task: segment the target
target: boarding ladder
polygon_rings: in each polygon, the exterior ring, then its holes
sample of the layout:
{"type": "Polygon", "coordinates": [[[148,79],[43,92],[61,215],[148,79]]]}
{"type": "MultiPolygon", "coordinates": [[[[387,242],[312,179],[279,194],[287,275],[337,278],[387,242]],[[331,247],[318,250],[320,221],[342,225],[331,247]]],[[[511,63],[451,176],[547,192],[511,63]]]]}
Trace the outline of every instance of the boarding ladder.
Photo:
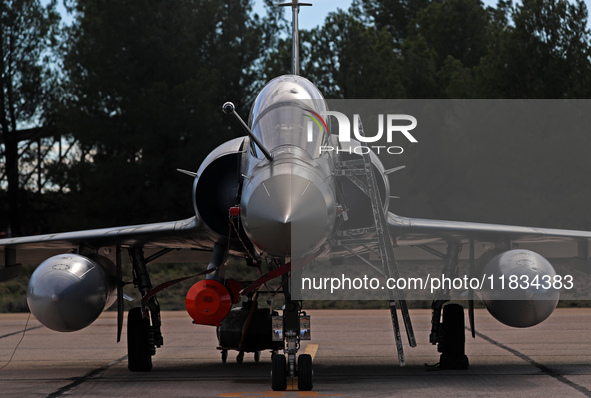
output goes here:
{"type": "MultiPolygon", "coordinates": [[[[374,221],[374,227],[338,231],[338,238],[332,243],[346,249],[366,263],[373,267],[371,263],[351,250],[352,247],[364,246],[368,248],[377,246],[383,271],[380,271],[386,279],[392,278],[399,279],[399,272],[383,205],[380,195],[368,148],[362,152],[362,159],[339,162],[334,175],[347,177],[370,198],[374,221]],[[357,238],[355,236],[372,234],[373,238],[357,238]],[[357,176],[366,176],[365,182],[357,176]]],[[[389,305],[395,338],[398,358],[400,366],[404,366],[405,362],[400,329],[400,325],[398,321],[396,299],[400,308],[410,347],[416,347],[416,342],[408,309],[403,290],[387,289],[389,296],[389,305]]],[[[359,134],[364,136],[361,118],[358,118],[359,134]]]]}

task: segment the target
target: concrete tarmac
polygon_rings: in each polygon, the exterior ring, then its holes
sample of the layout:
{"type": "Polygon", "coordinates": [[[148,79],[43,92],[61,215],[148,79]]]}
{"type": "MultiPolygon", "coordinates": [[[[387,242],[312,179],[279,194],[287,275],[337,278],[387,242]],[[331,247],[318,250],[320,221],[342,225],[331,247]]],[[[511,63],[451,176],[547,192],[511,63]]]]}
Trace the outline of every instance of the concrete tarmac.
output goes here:
{"type": "Polygon", "coordinates": [[[27,314],[0,314],[0,368],[0,397],[268,397],[387,397],[391,396],[414,397],[591,397],[591,309],[559,309],[542,324],[526,329],[509,328],[496,321],[484,310],[476,310],[477,337],[473,340],[466,331],[466,352],[470,360],[470,369],[463,371],[435,370],[424,365],[439,362],[436,348],[428,343],[430,327],[430,310],[410,310],[419,347],[409,348],[404,335],[407,366],[401,367],[397,364],[392,327],[387,310],[321,310],[307,311],[312,317],[312,341],[302,343],[302,349],[314,355],[314,390],[310,392],[297,392],[297,383],[284,392],[273,392],[270,387],[271,354],[264,352],[259,363],[254,362],[253,355],[247,353],[242,365],[235,362],[236,352],[231,352],[226,364],[221,363],[214,327],[194,326],[185,312],[163,312],[164,345],[153,358],[154,369],[147,373],[130,373],[127,369],[125,334],[121,343],[116,344],[116,321],[114,312],[105,313],[90,327],[75,333],[59,333],[48,330],[31,317],[23,337],[27,314]]]}

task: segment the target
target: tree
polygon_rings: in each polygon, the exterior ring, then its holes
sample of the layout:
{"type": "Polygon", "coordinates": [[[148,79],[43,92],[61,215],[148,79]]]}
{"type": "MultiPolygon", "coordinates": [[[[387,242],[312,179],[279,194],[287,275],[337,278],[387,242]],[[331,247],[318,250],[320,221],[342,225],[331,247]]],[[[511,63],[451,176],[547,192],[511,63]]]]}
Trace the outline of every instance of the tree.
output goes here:
{"type": "MultiPolygon", "coordinates": [[[[591,36],[587,26],[587,8],[582,0],[570,2],[565,0],[527,0],[512,8],[506,6],[506,12],[512,16],[513,25],[503,26],[499,23],[493,23],[488,53],[476,71],[481,91],[494,98],[588,98],[591,93],[591,36]]],[[[505,13],[496,14],[502,21],[506,18],[505,13]]]]}
{"type": "Polygon", "coordinates": [[[478,65],[482,57],[486,55],[488,38],[489,14],[483,7],[480,0],[449,0],[442,2],[433,2],[416,12],[408,28],[408,36],[401,44],[405,85],[409,98],[468,98],[476,96],[472,69],[478,65]]]}
{"type": "Polygon", "coordinates": [[[191,180],[175,171],[176,167],[196,170],[201,160],[216,146],[226,140],[243,134],[232,119],[222,113],[221,106],[225,101],[232,100],[242,114],[246,114],[246,104],[258,77],[252,66],[264,49],[258,45],[258,38],[262,36],[260,22],[249,18],[252,3],[247,0],[224,2],[209,0],[138,1],[134,0],[78,0],[73,10],[76,18],[69,34],[70,38],[64,62],[68,95],[63,104],[62,127],[72,132],[80,144],[79,156],[66,171],[71,205],[70,217],[78,228],[167,220],[188,216],[191,212],[191,180]]]}
{"type": "Polygon", "coordinates": [[[373,22],[378,30],[385,28],[395,40],[399,47],[409,34],[409,30],[412,26],[411,22],[416,16],[419,11],[425,8],[430,4],[436,2],[433,0],[362,0],[364,14],[373,22]]]}
{"type": "Polygon", "coordinates": [[[395,51],[394,42],[388,30],[365,25],[357,13],[356,9],[352,8],[347,12],[340,10],[329,14],[323,26],[312,30],[303,37],[310,48],[309,55],[304,61],[302,73],[312,79],[326,96],[330,98],[397,98],[404,95],[400,75],[400,59],[395,51]]]}
{"type": "Polygon", "coordinates": [[[44,7],[39,0],[1,0],[0,5],[0,117],[5,160],[4,171],[7,177],[7,210],[11,235],[21,235],[21,194],[19,177],[18,130],[24,127],[43,125],[46,115],[47,105],[50,100],[54,80],[50,78],[52,70],[48,61],[58,34],[59,17],[55,11],[55,0],[44,7]]]}
{"type": "Polygon", "coordinates": [[[419,32],[425,39],[430,48],[436,51],[439,57],[438,68],[440,68],[448,56],[461,61],[463,65],[470,68],[479,64],[480,58],[486,54],[486,36],[489,23],[489,17],[480,0],[448,0],[441,3],[433,2],[428,6],[418,11],[410,30],[411,36],[419,32]]]}
{"type": "MultiPolygon", "coordinates": [[[[408,168],[413,180],[407,191],[414,196],[406,214],[424,217],[426,208],[428,217],[460,219],[499,223],[588,229],[585,200],[591,194],[588,186],[582,183],[591,169],[586,150],[589,139],[579,124],[583,117],[572,117],[573,122],[550,128],[553,114],[564,114],[566,102],[529,101],[524,103],[496,102],[503,111],[491,112],[496,107],[490,102],[473,101],[474,109],[458,115],[464,125],[484,127],[469,129],[453,128],[441,134],[436,128],[417,145],[415,163],[408,168]],[[490,130],[490,126],[498,126],[501,119],[514,121],[512,128],[490,130]],[[478,104],[487,104],[492,110],[477,110],[478,104]]],[[[559,0],[530,0],[514,7],[508,2],[501,1],[496,9],[487,9],[488,17],[481,19],[484,30],[459,18],[448,26],[444,17],[453,19],[454,13],[439,14],[430,10],[466,2],[450,0],[439,4],[434,3],[419,13],[415,20],[416,32],[403,43],[404,66],[410,48],[416,54],[427,54],[429,49],[436,53],[437,66],[430,71],[426,68],[429,57],[419,57],[414,67],[404,68],[406,76],[415,71],[413,82],[426,82],[422,87],[433,87],[432,97],[520,99],[563,98],[588,98],[591,85],[589,80],[590,44],[585,5],[580,1],[570,2],[559,0]],[[474,48],[479,48],[479,58],[470,55],[474,48]],[[458,32],[471,32],[475,34],[458,37],[458,32]]],[[[409,89],[408,82],[405,86],[410,96],[417,98],[427,90],[409,89]]],[[[573,112],[581,110],[573,106],[573,112]]]]}
{"type": "MultiPolygon", "coordinates": [[[[265,7],[267,15],[261,22],[262,28],[259,46],[264,49],[261,58],[256,64],[259,70],[259,89],[268,81],[276,77],[284,74],[291,73],[292,41],[292,25],[285,17],[285,10],[292,10],[288,7],[279,6],[284,2],[281,0],[265,0],[265,7]]],[[[306,57],[306,53],[305,38],[308,32],[304,30],[300,30],[300,55],[301,59],[306,57]]]]}

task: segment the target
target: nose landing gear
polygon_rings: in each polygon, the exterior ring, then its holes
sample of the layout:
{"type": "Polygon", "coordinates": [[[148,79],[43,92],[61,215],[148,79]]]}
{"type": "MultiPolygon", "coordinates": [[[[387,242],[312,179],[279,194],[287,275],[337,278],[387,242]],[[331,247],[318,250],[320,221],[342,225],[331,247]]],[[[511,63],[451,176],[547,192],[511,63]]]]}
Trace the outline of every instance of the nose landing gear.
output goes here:
{"type": "Polygon", "coordinates": [[[273,354],[271,378],[271,386],[274,391],[283,391],[287,389],[287,378],[291,379],[298,378],[298,389],[301,391],[310,391],[313,387],[313,381],[312,358],[310,354],[301,354],[296,358],[300,345],[300,340],[310,340],[310,317],[301,311],[300,303],[292,300],[289,288],[285,288],[285,305],[282,316],[274,316],[272,321],[273,327],[273,340],[278,341],[284,340],[284,354],[273,354]]]}
{"type": "MultiPolygon", "coordinates": [[[[272,359],[271,386],[274,391],[285,391],[287,388],[287,379],[297,377],[298,383],[298,390],[303,391],[311,391],[313,388],[313,380],[312,357],[308,354],[299,354],[297,362],[297,372],[292,372],[291,369],[293,362],[290,365],[290,371],[288,371],[286,356],[283,354],[275,354],[272,359]]],[[[295,362],[295,354],[293,354],[293,358],[295,362]]]]}

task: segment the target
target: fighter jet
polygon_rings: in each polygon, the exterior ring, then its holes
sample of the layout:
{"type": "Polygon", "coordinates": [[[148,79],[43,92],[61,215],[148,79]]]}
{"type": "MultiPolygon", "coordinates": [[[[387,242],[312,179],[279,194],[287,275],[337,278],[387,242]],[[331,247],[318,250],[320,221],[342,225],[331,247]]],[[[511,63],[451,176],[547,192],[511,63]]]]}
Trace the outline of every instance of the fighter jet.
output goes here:
{"type": "MultiPolygon", "coordinates": [[[[302,302],[293,298],[289,281],[294,272],[322,259],[357,258],[367,262],[363,255],[371,251],[378,257],[383,277],[398,277],[394,246],[418,245],[442,258],[447,276],[457,276],[461,247],[469,247],[471,276],[492,275],[496,278],[521,281],[522,277],[540,282],[536,288],[514,289],[512,300],[500,299],[494,291],[480,290],[480,297],[493,317],[512,327],[528,327],[544,321],[553,311],[560,297],[555,286],[544,286],[544,281],[554,281],[555,271],[547,260],[535,252],[514,248],[515,243],[536,240],[576,240],[582,253],[587,254],[591,232],[411,218],[403,217],[388,211],[389,173],[373,151],[347,151],[364,145],[361,139],[340,140],[325,99],[313,83],[298,74],[298,8],[307,5],[296,0],[286,4],[293,9],[293,57],[291,74],[277,77],[266,84],[255,99],[246,124],[229,101],[219,110],[233,116],[246,135],[221,144],[205,158],[196,172],[183,171],[194,179],[193,190],[194,217],[177,221],[0,239],[5,255],[2,281],[18,275],[17,250],[59,248],[65,252],[43,261],[31,276],[26,297],[31,312],[45,326],[59,332],[77,331],[90,325],[105,309],[118,302],[118,341],[123,327],[122,251],[129,252],[133,269],[133,282],[143,298],[140,306],[130,309],[127,320],[128,367],[131,372],[150,371],[156,349],[164,344],[157,293],[169,285],[153,286],[147,264],[175,249],[195,249],[212,251],[212,259],[201,279],[187,292],[186,307],[194,323],[216,326],[224,362],[229,348],[239,350],[239,362],[245,352],[273,351],[271,385],[274,390],[286,390],[288,379],[297,376],[299,390],[313,389],[312,357],[298,352],[301,340],[310,339],[310,317],[302,311],[302,302]],[[248,284],[224,278],[224,265],[229,255],[242,258],[245,266],[259,267],[263,276],[248,284]],[[254,297],[272,280],[277,280],[285,302],[277,309],[259,308],[254,297]],[[475,261],[474,244],[490,242],[492,249],[475,261]],[[446,243],[446,254],[435,251],[431,243],[446,243]],[[109,248],[115,252],[115,262],[100,253],[109,248]],[[156,254],[146,257],[146,249],[161,249],[156,254]],[[340,154],[321,148],[341,148],[340,154]],[[243,296],[251,298],[236,306],[243,296]]],[[[439,288],[433,300],[431,343],[440,345],[442,367],[462,369],[469,365],[464,350],[464,310],[459,304],[449,304],[451,286],[439,288]]],[[[405,364],[398,310],[411,347],[416,343],[403,289],[387,290],[399,363],[405,364]]],[[[469,321],[474,334],[474,288],[469,289],[469,321]]],[[[363,124],[355,126],[363,138],[363,124]]]]}

